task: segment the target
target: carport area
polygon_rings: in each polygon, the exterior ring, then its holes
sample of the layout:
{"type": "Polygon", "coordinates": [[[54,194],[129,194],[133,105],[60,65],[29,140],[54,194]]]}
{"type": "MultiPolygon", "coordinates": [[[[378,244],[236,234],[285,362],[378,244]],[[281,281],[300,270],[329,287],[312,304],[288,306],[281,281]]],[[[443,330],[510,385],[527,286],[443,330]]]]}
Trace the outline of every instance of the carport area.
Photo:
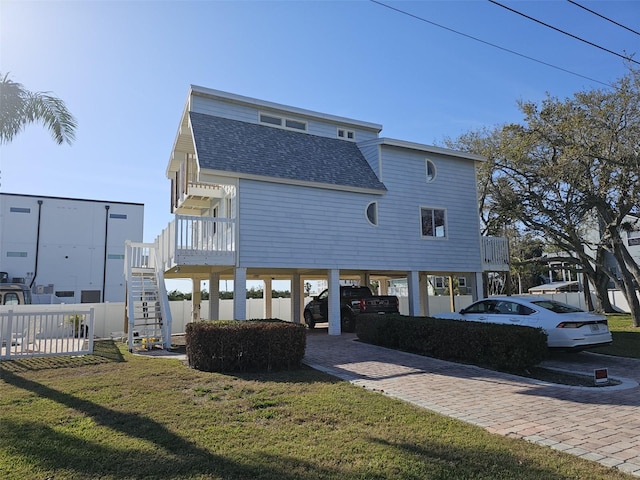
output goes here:
{"type": "MultiPolygon", "coordinates": [[[[220,318],[220,282],[226,280],[233,281],[233,315],[235,319],[242,320],[247,318],[246,293],[248,281],[259,281],[263,283],[263,292],[272,292],[273,281],[289,281],[291,286],[291,322],[302,323],[305,303],[305,282],[324,280],[329,288],[328,311],[328,335],[340,335],[340,286],[343,281],[355,282],[360,285],[369,286],[374,282],[378,287],[374,295],[388,295],[390,282],[395,279],[406,282],[407,301],[404,313],[410,315],[430,315],[430,298],[428,286],[428,277],[436,275],[449,279],[449,285],[453,285],[453,278],[462,275],[470,279],[469,291],[472,301],[482,297],[482,272],[447,272],[387,271],[344,269],[313,269],[309,268],[291,269],[251,268],[216,266],[194,266],[182,265],[178,268],[172,268],[164,273],[165,279],[186,278],[192,281],[192,321],[201,320],[201,285],[203,281],[209,281],[209,306],[207,319],[215,320],[220,318]]],[[[272,295],[265,295],[265,318],[272,318],[272,295]]],[[[457,308],[454,290],[450,287],[448,298],[450,312],[457,308]]]]}

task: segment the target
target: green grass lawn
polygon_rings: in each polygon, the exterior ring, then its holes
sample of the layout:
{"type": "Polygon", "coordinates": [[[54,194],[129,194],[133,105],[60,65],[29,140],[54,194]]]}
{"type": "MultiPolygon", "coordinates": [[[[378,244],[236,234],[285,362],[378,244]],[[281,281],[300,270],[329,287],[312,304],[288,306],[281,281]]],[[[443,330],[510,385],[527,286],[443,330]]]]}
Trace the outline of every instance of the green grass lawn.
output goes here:
{"type": "Polygon", "coordinates": [[[618,356],[636,358],[640,358],[640,328],[634,327],[631,319],[631,315],[627,314],[613,314],[607,315],[609,328],[612,333],[613,343],[609,346],[597,348],[592,350],[593,352],[618,356]]]}
{"type": "Polygon", "coordinates": [[[368,391],[308,368],[279,373],[229,375],[206,373],[187,368],[178,360],[132,356],[121,343],[97,342],[94,355],[76,358],[50,358],[0,362],[0,479],[43,479],[55,475],[55,479],[321,479],[512,479],[535,480],[632,478],[620,472],[546,447],[489,433],[480,428],[368,391]]]}

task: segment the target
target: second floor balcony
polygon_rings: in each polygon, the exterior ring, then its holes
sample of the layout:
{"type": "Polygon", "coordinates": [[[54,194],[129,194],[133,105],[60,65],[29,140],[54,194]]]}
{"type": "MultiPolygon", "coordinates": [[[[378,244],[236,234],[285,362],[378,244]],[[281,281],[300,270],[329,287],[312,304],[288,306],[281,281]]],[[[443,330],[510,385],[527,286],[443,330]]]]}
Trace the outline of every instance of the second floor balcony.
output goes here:
{"type": "Polygon", "coordinates": [[[481,250],[483,271],[487,272],[492,271],[509,271],[510,265],[508,239],[504,237],[497,237],[485,236],[481,238],[481,250]]]}
{"type": "Polygon", "coordinates": [[[174,220],[166,227],[156,241],[160,260],[165,271],[180,265],[234,265],[236,256],[236,224],[235,219],[212,217],[203,217],[184,215],[176,215],[174,220]]]}
{"type": "Polygon", "coordinates": [[[184,189],[175,200],[175,207],[174,212],[178,214],[189,215],[210,208],[212,199],[219,199],[224,196],[224,192],[220,185],[197,182],[196,180],[187,182],[184,189]]]}

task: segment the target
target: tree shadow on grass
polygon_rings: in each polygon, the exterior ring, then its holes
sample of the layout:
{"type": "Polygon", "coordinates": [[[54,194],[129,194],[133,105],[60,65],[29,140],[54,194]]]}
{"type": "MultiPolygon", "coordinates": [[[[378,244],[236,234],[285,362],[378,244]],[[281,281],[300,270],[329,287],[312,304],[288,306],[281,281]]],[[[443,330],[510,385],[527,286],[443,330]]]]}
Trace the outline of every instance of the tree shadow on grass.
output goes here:
{"type": "Polygon", "coordinates": [[[638,350],[637,346],[640,342],[640,328],[636,331],[613,331],[612,333],[613,341],[611,346],[606,346],[592,349],[592,352],[608,355],[625,355],[631,358],[640,358],[640,353],[638,350]]]}
{"type": "MultiPolygon", "coordinates": [[[[442,480],[473,479],[492,479],[505,478],[523,480],[565,480],[577,478],[605,479],[624,478],[624,474],[599,465],[586,462],[582,471],[572,466],[565,469],[570,473],[564,474],[560,473],[552,466],[547,467],[537,464],[521,455],[514,454],[510,451],[488,446],[483,447],[473,446],[450,445],[445,442],[423,442],[419,445],[405,442],[390,442],[386,440],[374,438],[370,440],[386,447],[393,447],[404,455],[408,455],[416,459],[426,467],[422,475],[406,478],[425,478],[442,480]]],[[[558,452],[547,451],[544,457],[558,455],[557,465],[562,465],[566,463],[560,457],[565,454],[558,452]]],[[[540,463],[550,463],[545,460],[540,463]]],[[[528,447],[529,450],[535,447],[528,447]]]]}
{"type": "Polygon", "coordinates": [[[302,365],[297,368],[286,370],[280,370],[268,372],[222,372],[221,375],[225,375],[247,381],[300,384],[305,383],[325,383],[330,384],[343,383],[344,381],[334,376],[326,374],[306,365],[302,365]]]}
{"type": "Polygon", "coordinates": [[[108,428],[124,435],[122,449],[101,444],[98,434],[93,442],[63,433],[37,421],[20,422],[4,420],[0,439],[13,454],[26,458],[39,471],[50,475],[60,471],[58,478],[100,478],[104,477],[120,479],[139,478],[182,478],[199,475],[211,475],[224,478],[263,478],[284,479],[332,477],[338,474],[310,464],[303,469],[310,474],[293,473],[285,458],[272,464],[278,466],[266,468],[258,462],[251,460],[251,456],[260,457],[254,453],[241,462],[217,455],[169,430],[163,425],[145,416],[113,410],[24,378],[12,372],[4,371],[2,377],[3,381],[13,386],[36,394],[81,413],[92,420],[100,428],[108,428]]]}

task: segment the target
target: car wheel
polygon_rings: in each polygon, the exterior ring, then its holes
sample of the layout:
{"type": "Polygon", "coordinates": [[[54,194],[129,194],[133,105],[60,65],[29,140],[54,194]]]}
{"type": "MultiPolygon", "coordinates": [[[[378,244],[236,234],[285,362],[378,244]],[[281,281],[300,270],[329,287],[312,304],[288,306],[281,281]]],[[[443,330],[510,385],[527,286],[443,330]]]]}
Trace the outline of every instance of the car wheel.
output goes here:
{"type": "Polygon", "coordinates": [[[347,333],[351,333],[355,332],[356,322],[355,317],[350,313],[346,312],[341,315],[341,328],[343,332],[347,333]]]}
{"type": "Polygon", "coordinates": [[[315,320],[314,322],[313,317],[310,311],[308,311],[308,310],[304,312],[304,319],[309,329],[314,329],[315,325],[315,320]]]}

